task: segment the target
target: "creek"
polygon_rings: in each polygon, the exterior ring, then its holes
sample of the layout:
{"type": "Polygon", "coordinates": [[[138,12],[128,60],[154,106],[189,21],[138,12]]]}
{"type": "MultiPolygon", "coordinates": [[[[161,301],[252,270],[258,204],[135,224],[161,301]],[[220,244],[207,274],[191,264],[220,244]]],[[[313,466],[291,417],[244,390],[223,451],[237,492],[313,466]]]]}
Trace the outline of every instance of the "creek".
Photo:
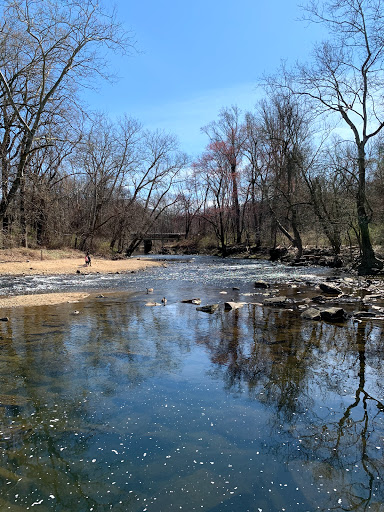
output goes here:
{"type": "Polygon", "coordinates": [[[318,294],[317,284],[333,274],[330,270],[314,268],[294,268],[268,262],[200,257],[170,258],[166,266],[132,274],[11,277],[0,279],[0,293],[34,293],[46,291],[91,291],[90,299],[74,304],[21,308],[5,311],[10,321],[0,323],[0,510],[15,512],[30,510],[65,512],[105,511],[132,512],[168,512],[174,510],[217,512],[290,512],[384,510],[384,352],[382,323],[369,320],[339,324],[304,320],[294,311],[264,307],[259,304],[270,290],[255,290],[253,283],[261,278],[290,297],[310,297],[318,294]],[[180,301],[199,297],[203,304],[220,303],[219,309],[211,315],[197,310],[195,305],[180,301]],[[222,303],[229,300],[247,302],[241,309],[225,311],[222,303]],[[159,302],[166,296],[167,304],[148,308],[147,301],[159,302]]]}

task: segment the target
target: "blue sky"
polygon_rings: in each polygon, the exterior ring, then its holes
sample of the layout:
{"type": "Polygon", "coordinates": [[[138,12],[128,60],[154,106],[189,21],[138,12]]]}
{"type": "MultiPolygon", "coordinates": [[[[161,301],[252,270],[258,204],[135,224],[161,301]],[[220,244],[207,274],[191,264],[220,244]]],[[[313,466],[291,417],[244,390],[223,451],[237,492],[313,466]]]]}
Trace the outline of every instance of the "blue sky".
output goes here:
{"type": "Polygon", "coordinates": [[[236,104],[243,110],[251,110],[262,93],[257,87],[257,81],[265,73],[275,72],[283,59],[291,63],[309,58],[313,43],[320,38],[320,28],[296,20],[303,14],[296,2],[291,0],[273,0],[269,2],[258,0],[196,0],[189,2],[182,0],[117,0],[116,4],[120,19],[134,35],[138,52],[124,58],[116,57],[111,60],[111,66],[121,79],[115,84],[104,83],[97,93],[89,93],[87,99],[91,107],[109,113],[112,117],[126,113],[138,119],[148,128],[164,130],[178,135],[181,148],[193,157],[202,152],[208,142],[206,136],[200,132],[200,128],[217,118],[220,108],[236,104]]]}

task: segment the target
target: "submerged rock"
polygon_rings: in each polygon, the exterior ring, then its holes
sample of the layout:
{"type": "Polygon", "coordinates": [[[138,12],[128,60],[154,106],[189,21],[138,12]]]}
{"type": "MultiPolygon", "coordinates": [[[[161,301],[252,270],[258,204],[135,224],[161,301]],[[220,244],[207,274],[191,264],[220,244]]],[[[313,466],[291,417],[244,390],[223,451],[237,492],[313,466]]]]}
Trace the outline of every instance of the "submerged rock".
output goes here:
{"type": "Polygon", "coordinates": [[[25,397],[14,395],[1,394],[0,397],[0,407],[11,406],[15,406],[20,407],[25,405],[29,403],[29,399],[25,397]]]}
{"type": "Polygon", "coordinates": [[[358,311],[354,313],[353,312],[353,317],[358,318],[373,318],[377,316],[378,315],[374,312],[364,311],[358,311]]]}
{"type": "MultiPolygon", "coordinates": [[[[32,433],[32,428],[24,425],[14,425],[7,427],[1,427],[0,436],[0,446],[5,445],[14,448],[19,445],[22,445],[25,441],[32,433]]],[[[0,472],[4,474],[4,469],[0,472]]]]}
{"type": "Polygon", "coordinates": [[[197,311],[201,311],[209,313],[213,313],[219,308],[219,304],[214,304],[210,305],[207,305],[199,307],[196,308],[197,311]]]}
{"type": "Polygon", "coordinates": [[[321,295],[313,297],[312,298],[311,300],[316,303],[322,304],[326,302],[326,298],[321,295]]]}

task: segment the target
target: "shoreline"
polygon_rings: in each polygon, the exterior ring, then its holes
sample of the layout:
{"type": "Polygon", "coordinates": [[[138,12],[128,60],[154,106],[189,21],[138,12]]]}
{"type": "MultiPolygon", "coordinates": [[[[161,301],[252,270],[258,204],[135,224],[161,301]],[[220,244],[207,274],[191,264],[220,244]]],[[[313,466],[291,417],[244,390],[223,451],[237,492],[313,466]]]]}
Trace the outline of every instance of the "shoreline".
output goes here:
{"type": "MultiPolygon", "coordinates": [[[[9,276],[24,276],[37,275],[46,276],[50,275],[95,274],[105,274],[128,273],[146,270],[148,268],[156,267],[164,265],[164,262],[147,259],[108,260],[100,258],[92,258],[92,266],[87,267],[83,258],[64,258],[60,259],[47,260],[0,261],[0,277],[9,276]]],[[[19,295],[8,295],[0,296],[0,317],[2,316],[1,310],[6,309],[19,307],[42,306],[46,306],[71,302],[78,302],[90,296],[90,293],[82,292],[58,292],[52,293],[48,292],[46,293],[19,295]]]]}

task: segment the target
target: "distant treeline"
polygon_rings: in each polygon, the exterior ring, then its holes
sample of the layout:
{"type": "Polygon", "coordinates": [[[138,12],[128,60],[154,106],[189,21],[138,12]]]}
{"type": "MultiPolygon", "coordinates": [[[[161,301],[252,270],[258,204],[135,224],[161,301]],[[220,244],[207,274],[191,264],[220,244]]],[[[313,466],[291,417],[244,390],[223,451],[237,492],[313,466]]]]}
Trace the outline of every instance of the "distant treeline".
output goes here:
{"type": "Polygon", "coordinates": [[[83,250],[131,254],[150,232],[184,232],[187,239],[216,244],[224,256],[232,244],[244,244],[255,249],[283,244],[293,246],[299,259],[306,243],[328,245],[337,257],[343,244],[360,246],[360,272],[367,273],[381,269],[383,265],[374,253],[373,244],[384,244],[384,142],[381,137],[384,118],[382,97],[384,53],[384,36],[377,13],[383,9],[379,0],[325,3],[319,7],[312,3],[305,11],[308,19],[329,27],[330,39],[316,47],[311,62],[289,70],[282,68],[272,77],[263,79],[265,95],[252,112],[242,112],[235,105],[223,108],[216,119],[201,129],[207,136],[207,150],[193,161],[182,152],[174,135],[144,129],[139,121],[123,114],[119,120],[111,120],[105,115],[88,111],[81,100],[83,88],[90,86],[97,77],[108,77],[106,50],[129,52],[134,44],[115,16],[90,0],[79,2],[49,0],[42,2],[16,0],[3,2],[0,53],[1,242],[3,247],[21,245],[53,247],[70,246],[83,250]]]}

